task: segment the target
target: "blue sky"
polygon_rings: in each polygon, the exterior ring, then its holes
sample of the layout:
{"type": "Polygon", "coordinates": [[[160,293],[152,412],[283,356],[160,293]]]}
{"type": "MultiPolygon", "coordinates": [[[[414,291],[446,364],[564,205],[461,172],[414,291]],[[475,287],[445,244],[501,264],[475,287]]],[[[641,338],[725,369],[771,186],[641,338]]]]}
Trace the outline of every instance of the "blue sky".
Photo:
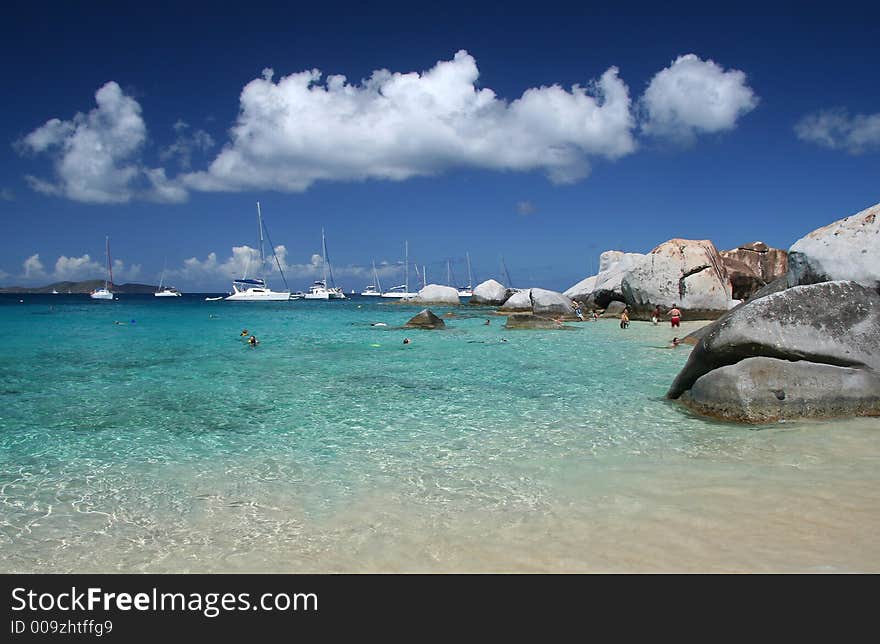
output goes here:
{"type": "MultiPolygon", "coordinates": [[[[798,4],[738,4],[736,13],[708,15],[683,6],[630,3],[620,14],[585,4],[576,9],[548,2],[524,11],[505,5],[321,4],[320,8],[251,3],[201,5],[93,3],[34,9],[13,1],[0,28],[5,94],[0,145],[0,284],[48,283],[62,277],[100,277],[105,235],[110,234],[121,280],[155,283],[165,263],[174,283],[187,290],[225,290],[249,251],[232,247],[256,246],[255,201],[260,200],[274,245],[282,245],[292,288],[303,289],[319,272],[320,233],[325,227],[337,281],[347,289],[364,287],[370,263],[401,261],[406,238],[412,259],[427,266],[429,281],[445,282],[447,258],[462,283],[468,251],[478,280],[497,275],[502,254],[516,286],[564,288],[594,272],[599,253],[610,248],[643,253],[671,237],[711,238],[721,250],[758,239],[785,248],[809,231],[880,201],[880,26],[864,6],[835,3],[833,13],[797,8],[798,4]],[[324,75],[309,82],[283,79],[315,69],[324,75]]],[[[398,281],[385,268],[386,284],[398,281]]]]}

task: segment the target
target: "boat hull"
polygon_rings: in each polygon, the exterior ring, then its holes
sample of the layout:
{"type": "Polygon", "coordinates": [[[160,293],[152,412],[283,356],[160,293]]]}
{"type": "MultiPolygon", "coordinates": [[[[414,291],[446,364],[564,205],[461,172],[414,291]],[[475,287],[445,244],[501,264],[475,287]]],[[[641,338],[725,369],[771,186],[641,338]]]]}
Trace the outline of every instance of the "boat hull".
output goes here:
{"type": "Polygon", "coordinates": [[[252,292],[246,291],[244,292],[238,292],[225,298],[226,301],[241,302],[247,302],[290,301],[290,292],[276,292],[272,291],[266,292],[252,292]]]}

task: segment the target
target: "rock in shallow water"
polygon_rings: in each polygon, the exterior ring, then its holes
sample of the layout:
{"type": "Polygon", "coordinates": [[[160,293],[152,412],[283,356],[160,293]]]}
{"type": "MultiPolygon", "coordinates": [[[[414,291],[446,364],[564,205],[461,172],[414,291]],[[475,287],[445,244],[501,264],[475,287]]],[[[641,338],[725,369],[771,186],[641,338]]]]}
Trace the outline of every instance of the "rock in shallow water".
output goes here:
{"type": "Polygon", "coordinates": [[[424,309],[408,321],[405,326],[409,328],[436,329],[445,328],[445,322],[428,309],[424,309]]]}
{"type": "Polygon", "coordinates": [[[749,400],[759,400],[760,381],[775,380],[774,389],[784,391],[793,386],[803,403],[786,405],[784,418],[796,417],[799,409],[807,416],[828,416],[872,413],[880,398],[880,297],[877,293],[854,282],[825,282],[776,292],[744,305],[712,325],[696,346],[666,396],[677,400],[690,390],[686,402],[693,410],[732,419],[748,419],[752,416],[772,416],[767,411],[749,412],[749,400]],[[772,372],[764,361],[756,364],[767,367],[764,372],[739,363],[758,357],[788,364],[798,364],[798,368],[775,365],[772,372]],[[836,397],[847,382],[846,404],[836,397]],[[816,371],[815,377],[809,376],[809,370],[816,371]]]}
{"type": "Polygon", "coordinates": [[[512,291],[495,280],[491,279],[483,282],[473,289],[472,295],[469,300],[469,304],[477,305],[498,306],[504,304],[510,295],[512,291]]]}
{"type": "Polygon", "coordinates": [[[754,357],[713,370],[699,378],[680,398],[683,405],[700,414],[738,422],[759,423],[798,418],[828,418],[859,415],[880,416],[880,376],[866,369],[842,367],[805,361],[791,361],[762,357],[754,357]]]}

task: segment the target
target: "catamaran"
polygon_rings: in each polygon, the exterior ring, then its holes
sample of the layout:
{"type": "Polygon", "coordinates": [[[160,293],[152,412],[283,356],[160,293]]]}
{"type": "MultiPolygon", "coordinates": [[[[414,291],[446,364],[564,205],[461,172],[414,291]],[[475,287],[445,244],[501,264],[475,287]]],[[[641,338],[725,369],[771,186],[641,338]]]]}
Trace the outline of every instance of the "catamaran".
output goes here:
{"type": "Polygon", "coordinates": [[[379,281],[378,274],[375,265],[375,260],[372,264],[373,274],[373,284],[367,286],[364,291],[360,292],[362,296],[381,296],[382,294],[381,285],[379,281]]]}
{"type": "Polygon", "coordinates": [[[109,286],[113,284],[112,267],[110,256],[109,236],[106,237],[105,252],[107,263],[108,278],[105,281],[104,287],[93,290],[90,294],[91,299],[102,300],[114,300],[114,294],[109,290],[109,286]]]}
{"type": "Polygon", "coordinates": [[[408,250],[408,241],[405,241],[405,284],[396,286],[380,294],[384,298],[394,298],[398,299],[415,297],[417,293],[410,292],[409,287],[409,273],[408,250]]]}
{"type": "MultiPolygon", "coordinates": [[[[233,293],[224,299],[228,301],[290,301],[290,291],[280,263],[274,250],[274,246],[269,238],[272,253],[276,264],[287,289],[283,291],[274,291],[269,288],[264,277],[246,278],[247,268],[244,277],[233,281],[233,293]]],[[[259,234],[259,241],[260,261],[259,272],[262,273],[265,269],[266,260],[264,250],[264,235],[268,237],[262,218],[259,201],[257,207],[259,234]]]]}
{"type": "Polygon", "coordinates": [[[164,277],[166,270],[163,265],[163,271],[161,275],[159,284],[158,291],[154,293],[154,297],[181,297],[182,294],[174,287],[165,286],[163,289],[164,277]]]}
{"type": "Polygon", "coordinates": [[[330,267],[327,256],[327,250],[324,230],[322,227],[322,249],[323,279],[315,281],[304,296],[304,299],[329,300],[330,299],[346,299],[346,296],[340,287],[335,286],[332,273],[332,267],[330,267]],[[332,287],[327,285],[328,268],[332,287]]]}

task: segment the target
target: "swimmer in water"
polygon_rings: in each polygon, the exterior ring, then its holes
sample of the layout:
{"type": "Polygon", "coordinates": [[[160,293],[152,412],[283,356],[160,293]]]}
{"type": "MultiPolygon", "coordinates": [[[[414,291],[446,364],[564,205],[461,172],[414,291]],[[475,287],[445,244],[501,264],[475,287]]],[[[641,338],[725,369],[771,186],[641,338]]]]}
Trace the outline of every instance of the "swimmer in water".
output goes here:
{"type": "Polygon", "coordinates": [[[371,323],[371,326],[378,327],[383,327],[387,326],[387,324],[383,322],[374,322],[376,323],[371,323]]]}
{"type": "Polygon", "coordinates": [[[243,329],[240,334],[241,338],[242,337],[249,335],[249,331],[247,329],[243,329]]]}
{"type": "Polygon", "coordinates": [[[410,339],[408,338],[404,338],[403,343],[404,345],[409,344],[410,344],[410,339]]]}
{"type": "Polygon", "coordinates": [[[678,337],[674,337],[671,342],[671,347],[673,348],[677,348],[681,343],[681,342],[678,337]]]}
{"type": "Polygon", "coordinates": [[[251,335],[249,339],[248,340],[248,344],[253,347],[255,347],[259,342],[256,338],[255,336],[251,335]]]}
{"type": "Polygon", "coordinates": [[[487,326],[491,324],[491,320],[489,319],[487,319],[484,324],[484,325],[488,325],[487,326]]]}

